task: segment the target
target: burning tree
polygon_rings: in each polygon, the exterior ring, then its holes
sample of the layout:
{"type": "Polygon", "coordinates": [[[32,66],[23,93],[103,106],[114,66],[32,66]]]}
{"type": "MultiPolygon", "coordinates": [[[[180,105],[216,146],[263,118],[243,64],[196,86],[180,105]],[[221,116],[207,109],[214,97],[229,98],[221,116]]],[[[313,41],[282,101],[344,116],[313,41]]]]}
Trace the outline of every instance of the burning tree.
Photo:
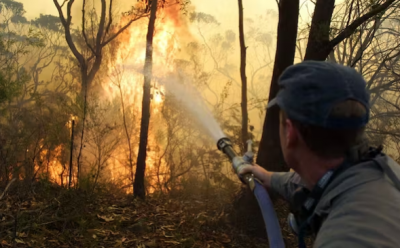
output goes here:
{"type": "Polygon", "coordinates": [[[148,25],[146,40],[146,48],[144,70],[143,68],[144,76],[142,107],[142,112],[140,132],[140,140],[137,159],[134,187],[134,196],[144,199],[146,194],[144,182],[146,166],[147,149],[150,118],[151,89],[152,74],[153,66],[153,42],[157,12],[159,8],[165,8],[167,3],[171,5],[178,4],[185,5],[185,1],[180,1],[150,0],[146,0],[146,11],[150,10],[150,17],[148,25]]]}
{"type": "Polygon", "coordinates": [[[150,119],[150,105],[151,83],[152,74],[153,46],[153,39],[154,31],[157,9],[158,0],[152,0],[149,4],[151,9],[149,22],[147,34],[146,39],[146,53],[144,69],[143,99],[142,100],[142,115],[141,122],[140,141],[137,162],[135,178],[134,185],[134,195],[143,199],[145,198],[145,191],[144,180],[146,165],[147,146],[148,138],[148,134],[150,119]]]}
{"type": "Polygon", "coordinates": [[[124,16],[126,20],[125,24],[119,27],[116,26],[112,15],[113,5],[113,0],[107,4],[106,0],[101,0],[101,7],[100,16],[97,15],[96,11],[91,12],[88,19],[86,12],[86,0],[83,0],[82,7],[82,13],[81,32],[84,42],[80,52],[77,43],[73,38],[72,29],[72,6],[76,0],[65,0],[60,4],[58,0],[53,0],[54,4],[57,8],[62,25],[64,29],[65,37],[67,43],[70,49],[77,61],[80,70],[81,82],[81,93],[83,100],[83,113],[79,152],[77,160],[78,172],[78,178],[79,176],[80,160],[82,152],[85,128],[87,109],[87,100],[88,92],[95,77],[99,70],[103,60],[103,51],[106,46],[115,39],[135,21],[146,15],[142,8],[137,9],[133,7],[131,11],[127,12],[124,16]],[[62,10],[66,3],[66,16],[62,10]]]}

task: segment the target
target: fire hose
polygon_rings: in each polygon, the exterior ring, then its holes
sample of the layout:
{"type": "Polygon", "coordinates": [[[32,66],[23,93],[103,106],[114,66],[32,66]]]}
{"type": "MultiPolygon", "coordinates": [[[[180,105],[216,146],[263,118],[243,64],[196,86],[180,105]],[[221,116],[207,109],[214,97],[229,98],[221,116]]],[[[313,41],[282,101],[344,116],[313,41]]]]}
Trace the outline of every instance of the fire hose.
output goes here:
{"type": "MultiPolygon", "coordinates": [[[[271,200],[267,191],[259,181],[251,174],[246,174],[238,177],[243,183],[247,184],[255,196],[258,202],[264,221],[266,228],[269,243],[269,247],[274,248],[283,248],[285,247],[282,236],[281,230],[278,219],[271,200]]],[[[231,141],[227,138],[221,138],[217,143],[218,149],[228,156],[232,163],[233,168],[238,175],[240,167],[247,165],[252,165],[253,160],[253,156],[251,144],[251,141],[248,141],[248,150],[243,157],[237,155],[233,148],[231,141]]]]}

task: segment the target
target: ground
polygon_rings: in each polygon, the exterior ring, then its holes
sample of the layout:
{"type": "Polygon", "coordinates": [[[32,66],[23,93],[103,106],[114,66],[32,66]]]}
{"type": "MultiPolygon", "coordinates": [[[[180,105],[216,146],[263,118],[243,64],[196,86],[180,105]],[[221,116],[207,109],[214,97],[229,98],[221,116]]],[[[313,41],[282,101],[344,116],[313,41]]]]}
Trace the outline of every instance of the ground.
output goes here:
{"type": "MultiPolygon", "coordinates": [[[[0,201],[0,243],[2,247],[268,247],[268,243],[263,232],[259,234],[252,233],[251,229],[239,228],[238,221],[233,221],[232,204],[228,204],[221,199],[221,195],[216,195],[207,199],[198,195],[182,196],[160,195],[147,197],[146,201],[111,193],[97,193],[96,196],[77,190],[66,190],[52,185],[33,187],[33,190],[23,189],[15,190],[0,201]]],[[[297,247],[297,238],[288,231],[286,223],[287,207],[283,202],[277,200],[276,205],[287,247],[297,247]]]]}

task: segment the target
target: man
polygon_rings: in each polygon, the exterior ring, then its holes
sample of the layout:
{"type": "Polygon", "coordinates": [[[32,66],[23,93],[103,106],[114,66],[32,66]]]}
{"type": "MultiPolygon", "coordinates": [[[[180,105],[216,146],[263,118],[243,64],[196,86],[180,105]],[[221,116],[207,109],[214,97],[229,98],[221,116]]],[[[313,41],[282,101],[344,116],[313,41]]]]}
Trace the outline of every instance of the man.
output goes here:
{"type": "Polygon", "coordinates": [[[276,98],[271,101],[268,108],[280,107],[280,139],[283,156],[292,171],[282,173],[270,172],[257,165],[245,167],[239,174],[251,172],[267,189],[277,192],[295,207],[296,218],[292,218],[290,224],[298,231],[300,247],[305,247],[303,237],[309,233],[316,235],[314,246],[319,248],[342,247],[400,247],[400,196],[399,165],[376,149],[364,149],[363,140],[365,127],[369,119],[369,96],[364,78],[351,68],[327,62],[307,61],[287,68],[280,78],[279,83],[281,88],[276,98]]]}

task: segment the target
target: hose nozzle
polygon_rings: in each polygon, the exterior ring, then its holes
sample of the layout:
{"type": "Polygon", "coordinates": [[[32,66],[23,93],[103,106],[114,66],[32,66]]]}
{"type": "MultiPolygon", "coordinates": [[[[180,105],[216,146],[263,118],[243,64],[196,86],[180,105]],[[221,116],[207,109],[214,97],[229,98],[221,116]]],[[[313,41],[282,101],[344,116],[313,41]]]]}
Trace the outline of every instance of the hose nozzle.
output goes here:
{"type": "Polygon", "coordinates": [[[237,155],[235,151],[233,150],[232,143],[228,138],[225,137],[218,140],[217,145],[218,149],[220,150],[227,155],[232,162],[233,169],[235,170],[236,174],[238,174],[240,179],[243,183],[248,184],[252,191],[254,188],[254,179],[252,174],[246,174],[242,176],[239,175],[245,165],[246,166],[251,165],[251,163],[247,161],[242,157],[237,155]]]}
{"type": "Polygon", "coordinates": [[[217,145],[218,149],[227,155],[231,161],[234,160],[235,157],[237,157],[237,155],[233,149],[233,147],[232,143],[229,138],[223,137],[225,138],[221,138],[217,143],[217,145]]]}

